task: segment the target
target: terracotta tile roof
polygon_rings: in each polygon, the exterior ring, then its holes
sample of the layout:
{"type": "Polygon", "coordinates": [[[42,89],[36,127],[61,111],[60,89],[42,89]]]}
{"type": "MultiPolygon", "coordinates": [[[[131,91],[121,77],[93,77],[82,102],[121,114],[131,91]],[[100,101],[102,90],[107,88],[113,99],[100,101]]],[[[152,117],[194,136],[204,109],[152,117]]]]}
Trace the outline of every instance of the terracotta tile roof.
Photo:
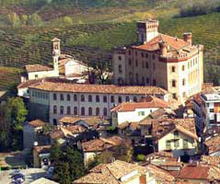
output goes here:
{"type": "Polygon", "coordinates": [[[36,120],[30,121],[29,124],[35,127],[40,127],[45,125],[45,122],[42,121],[38,119],[36,120]]]}
{"type": "Polygon", "coordinates": [[[179,50],[187,46],[189,46],[189,43],[184,41],[183,39],[180,39],[166,35],[162,34],[161,34],[157,36],[145,44],[137,46],[132,47],[134,48],[143,50],[154,51],[159,50],[159,44],[160,42],[164,42],[173,49],[178,50],[179,50]]]}
{"type": "Polygon", "coordinates": [[[34,72],[45,71],[49,71],[53,70],[53,68],[46,66],[38,64],[33,64],[35,65],[25,65],[25,70],[28,72],[34,72]]]}
{"type": "Polygon", "coordinates": [[[60,128],[53,130],[50,134],[51,139],[54,139],[67,138],[73,137],[73,133],[69,130],[66,128],[60,128]]]}
{"type": "Polygon", "coordinates": [[[118,125],[119,130],[120,129],[124,129],[128,127],[129,127],[130,123],[127,121],[125,122],[124,122],[118,125]]]}
{"type": "Polygon", "coordinates": [[[178,166],[180,167],[184,164],[182,162],[174,161],[166,160],[162,162],[161,165],[162,166],[178,166]]]}
{"type": "Polygon", "coordinates": [[[207,164],[216,165],[214,166],[219,166],[220,162],[220,156],[210,156],[202,155],[201,160],[203,162],[207,164]]]}
{"type": "Polygon", "coordinates": [[[197,165],[193,165],[191,164],[183,167],[179,173],[178,178],[182,179],[186,179],[203,180],[207,180],[209,181],[214,179],[215,180],[220,180],[220,168],[219,168],[215,166],[201,164],[197,165]]]}
{"type": "Polygon", "coordinates": [[[196,133],[195,122],[194,118],[184,118],[180,119],[173,119],[155,120],[151,120],[152,128],[152,134],[157,140],[174,131],[177,130],[182,133],[194,139],[198,140],[197,134],[196,133]]]}
{"type": "Polygon", "coordinates": [[[38,146],[34,147],[34,150],[38,153],[40,154],[41,153],[49,152],[51,147],[51,145],[48,145],[44,146],[38,146]]]}
{"type": "Polygon", "coordinates": [[[131,173],[133,172],[134,174],[135,175],[131,178],[138,177],[142,174],[144,174],[146,173],[146,169],[143,167],[139,166],[135,164],[131,164],[123,161],[116,160],[115,162],[107,164],[101,164],[90,170],[90,173],[85,176],[74,181],[73,183],[84,184],[82,183],[89,184],[123,184],[127,181],[129,181],[129,177],[127,180],[123,181],[122,182],[122,177],[127,176],[131,173]]]}
{"type": "Polygon", "coordinates": [[[169,93],[165,90],[159,87],[151,86],[123,86],[109,85],[105,85],[85,84],[79,84],[60,82],[52,82],[46,81],[39,84],[34,85],[30,86],[30,88],[35,89],[50,91],[59,92],[66,92],[85,93],[91,93],[110,94],[131,94],[150,95],[154,95],[152,94],[159,95],[164,95],[169,93]]]}
{"type": "Polygon", "coordinates": [[[82,147],[84,152],[90,152],[103,151],[110,148],[114,146],[117,146],[123,143],[123,141],[120,137],[116,136],[112,136],[114,137],[106,138],[102,138],[89,141],[85,142],[82,143],[82,147]]]}
{"type": "Polygon", "coordinates": [[[149,97],[148,95],[147,100],[144,100],[140,102],[133,103],[129,102],[125,103],[122,103],[112,109],[111,108],[111,112],[120,112],[135,111],[136,109],[151,108],[169,108],[169,104],[165,101],[156,97],[150,96],[149,97]]]}
{"type": "Polygon", "coordinates": [[[209,139],[205,141],[205,143],[209,150],[209,154],[219,151],[220,151],[220,143],[219,145],[220,141],[220,135],[217,135],[217,136],[209,138],[209,139]]]}
{"type": "Polygon", "coordinates": [[[169,173],[169,172],[154,165],[150,164],[146,167],[148,171],[154,175],[155,178],[156,176],[157,180],[161,181],[161,183],[163,183],[167,184],[173,182],[175,179],[175,177],[169,173]]]}
{"type": "Polygon", "coordinates": [[[89,117],[85,117],[71,116],[73,117],[69,116],[70,117],[66,116],[62,118],[59,121],[63,123],[74,124],[75,124],[80,121],[83,121],[90,126],[92,126],[100,123],[103,121],[99,118],[101,117],[95,116],[89,117]]]}
{"type": "Polygon", "coordinates": [[[17,88],[19,89],[23,88],[27,88],[32,85],[35,85],[42,82],[43,79],[37,79],[35,80],[29,80],[18,85],[17,88]]]}

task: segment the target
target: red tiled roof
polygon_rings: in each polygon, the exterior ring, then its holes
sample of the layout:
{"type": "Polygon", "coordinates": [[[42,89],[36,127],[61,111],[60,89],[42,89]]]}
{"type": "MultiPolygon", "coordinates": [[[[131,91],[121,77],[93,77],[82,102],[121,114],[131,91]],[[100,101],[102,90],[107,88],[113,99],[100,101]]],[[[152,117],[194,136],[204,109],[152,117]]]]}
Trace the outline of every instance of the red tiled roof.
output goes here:
{"type": "Polygon", "coordinates": [[[189,45],[189,43],[184,41],[183,39],[180,39],[166,35],[162,34],[161,34],[157,36],[145,44],[137,46],[132,47],[138,49],[142,50],[155,51],[159,49],[159,44],[160,42],[164,42],[171,47],[176,50],[179,50],[189,45]]]}
{"type": "Polygon", "coordinates": [[[105,85],[85,84],[79,84],[69,83],[61,82],[63,83],[57,82],[53,82],[46,81],[44,82],[30,86],[30,88],[35,89],[50,91],[63,92],[70,92],[83,93],[87,93],[116,94],[134,94],[149,95],[153,95],[155,94],[164,95],[169,93],[165,90],[159,87],[153,86],[125,86],[109,85],[105,85]]]}
{"type": "Polygon", "coordinates": [[[45,125],[46,124],[42,121],[38,119],[36,120],[30,121],[29,124],[35,127],[40,127],[45,125]]]}
{"type": "Polygon", "coordinates": [[[45,71],[49,71],[53,70],[53,68],[46,66],[38,64],[33,64],[35,65],[25,65],[25,70],[28,72],[34,72],[45,71]]]}
{"type": "Polygon", "coordinates": [[[209,150],[209,153],[213,153],[219,151],[220,151],[220,135],[218,135],[216,136],[211,138],[205,141],[205,143],[209,150]]]}
{"type": "Polygon", "coordinates": [[[152,96],[149,96],[147,101],[140,102],[136,103],[122,103],[115,107],[110,111],[115,112],[120,112],[135,111],[135,109],[137,109],[142,108],[140,109],[147,108],[169,108],[169,104],[163,100],[152,96]]]}

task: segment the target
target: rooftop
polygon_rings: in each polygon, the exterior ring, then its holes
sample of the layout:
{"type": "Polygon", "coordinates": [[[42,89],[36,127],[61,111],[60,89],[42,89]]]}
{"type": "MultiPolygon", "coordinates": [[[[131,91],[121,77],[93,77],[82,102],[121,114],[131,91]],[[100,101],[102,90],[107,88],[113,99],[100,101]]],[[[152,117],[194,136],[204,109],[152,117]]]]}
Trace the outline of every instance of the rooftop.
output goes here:
{"type": "Polygon", "coordinates": [[[42,121],[38,119],[32,121],[31,122],[30,120],[29,125],[31,125],[35,127],[41,127],[45,125],[45,122],[42,121]]]}
{"type": "Polygon", "coordinates": [[[38,64],[33,64],[35,65],[25,65],[25,70],[28,72],[34,72],[45,71],[49,71],[53,70],[53,68],[46,66],[38,64]]]}
{"type": "Polygon", "coordinates": [[[205,143],[209,150],[209,154],[212,153],[219,151],[220,151],[220,143],[219,145],[220,141],[220,135],[218,135],[213,137],[212,137],[206,140],[205,143]]]}
{"type": "Polygon", "coordinates": [[[35,89],[48,91],[59,92],[66,92],[85,93],[91,93],[110,94],[131,94],[150,95],[165,95],[169,93],[165,90],[159,87],[151,86],[126,86],[108,85],[104,85],[84,84],[79,84],[60,82],[45,81],[40,83],[30,86],[30,88],[35,89]]]}
{"type": "Polygon", "coordinates": [[[72,116],[73,117],[69,116],[64,116],[66,117],[61,118],[59,121],[63,123],[74,124],[75,124],[80,121],[83,121],[90,126],[92,126],[98,124],[103,120],[99,119],[101,118],[97,116],[88,117],[84,117],[72,116]]]}
{"type": "Polygon", "coordinates": [[[136,102],[131,103],[133,102],[122,103],[115,107],[110,111],[114,112],[122,112],[135,111],[136,109],[151,108],[169,108],[169,104],[163,100],[153,96],[148,96],[144,101],[135,103],[136,102]]]}

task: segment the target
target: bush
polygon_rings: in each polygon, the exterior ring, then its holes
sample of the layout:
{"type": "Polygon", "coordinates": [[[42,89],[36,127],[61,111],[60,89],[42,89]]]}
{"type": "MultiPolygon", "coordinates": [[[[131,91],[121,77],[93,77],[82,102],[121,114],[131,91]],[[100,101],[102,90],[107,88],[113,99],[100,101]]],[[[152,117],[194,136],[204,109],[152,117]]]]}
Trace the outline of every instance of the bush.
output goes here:
{"type": "Polygon", "coordinates": [[[144,161],[145,159],[145,155],[141,154],[138,154],[136,158],[137,161],[144,161]]]}

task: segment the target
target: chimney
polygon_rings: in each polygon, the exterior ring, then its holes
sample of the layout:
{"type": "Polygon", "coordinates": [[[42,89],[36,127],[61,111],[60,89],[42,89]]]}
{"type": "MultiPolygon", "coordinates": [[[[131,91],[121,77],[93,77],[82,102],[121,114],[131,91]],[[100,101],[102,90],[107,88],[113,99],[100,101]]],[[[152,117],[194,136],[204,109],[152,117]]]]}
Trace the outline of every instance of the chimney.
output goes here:
{"type": "Polygon", "coordinates": [[[192,44],[192,33],[188,32],[190,33],[184,33],[183,36],[183,40],[186,42],[190,43],[191,46],[192,44]]]}
{"type": "Polygon", "coordinates": [[[161,41],[160,43],[159,41],[160,53],[162,56],[163,56],[167,54],[167,44],[165,42],[161,41]]]}

